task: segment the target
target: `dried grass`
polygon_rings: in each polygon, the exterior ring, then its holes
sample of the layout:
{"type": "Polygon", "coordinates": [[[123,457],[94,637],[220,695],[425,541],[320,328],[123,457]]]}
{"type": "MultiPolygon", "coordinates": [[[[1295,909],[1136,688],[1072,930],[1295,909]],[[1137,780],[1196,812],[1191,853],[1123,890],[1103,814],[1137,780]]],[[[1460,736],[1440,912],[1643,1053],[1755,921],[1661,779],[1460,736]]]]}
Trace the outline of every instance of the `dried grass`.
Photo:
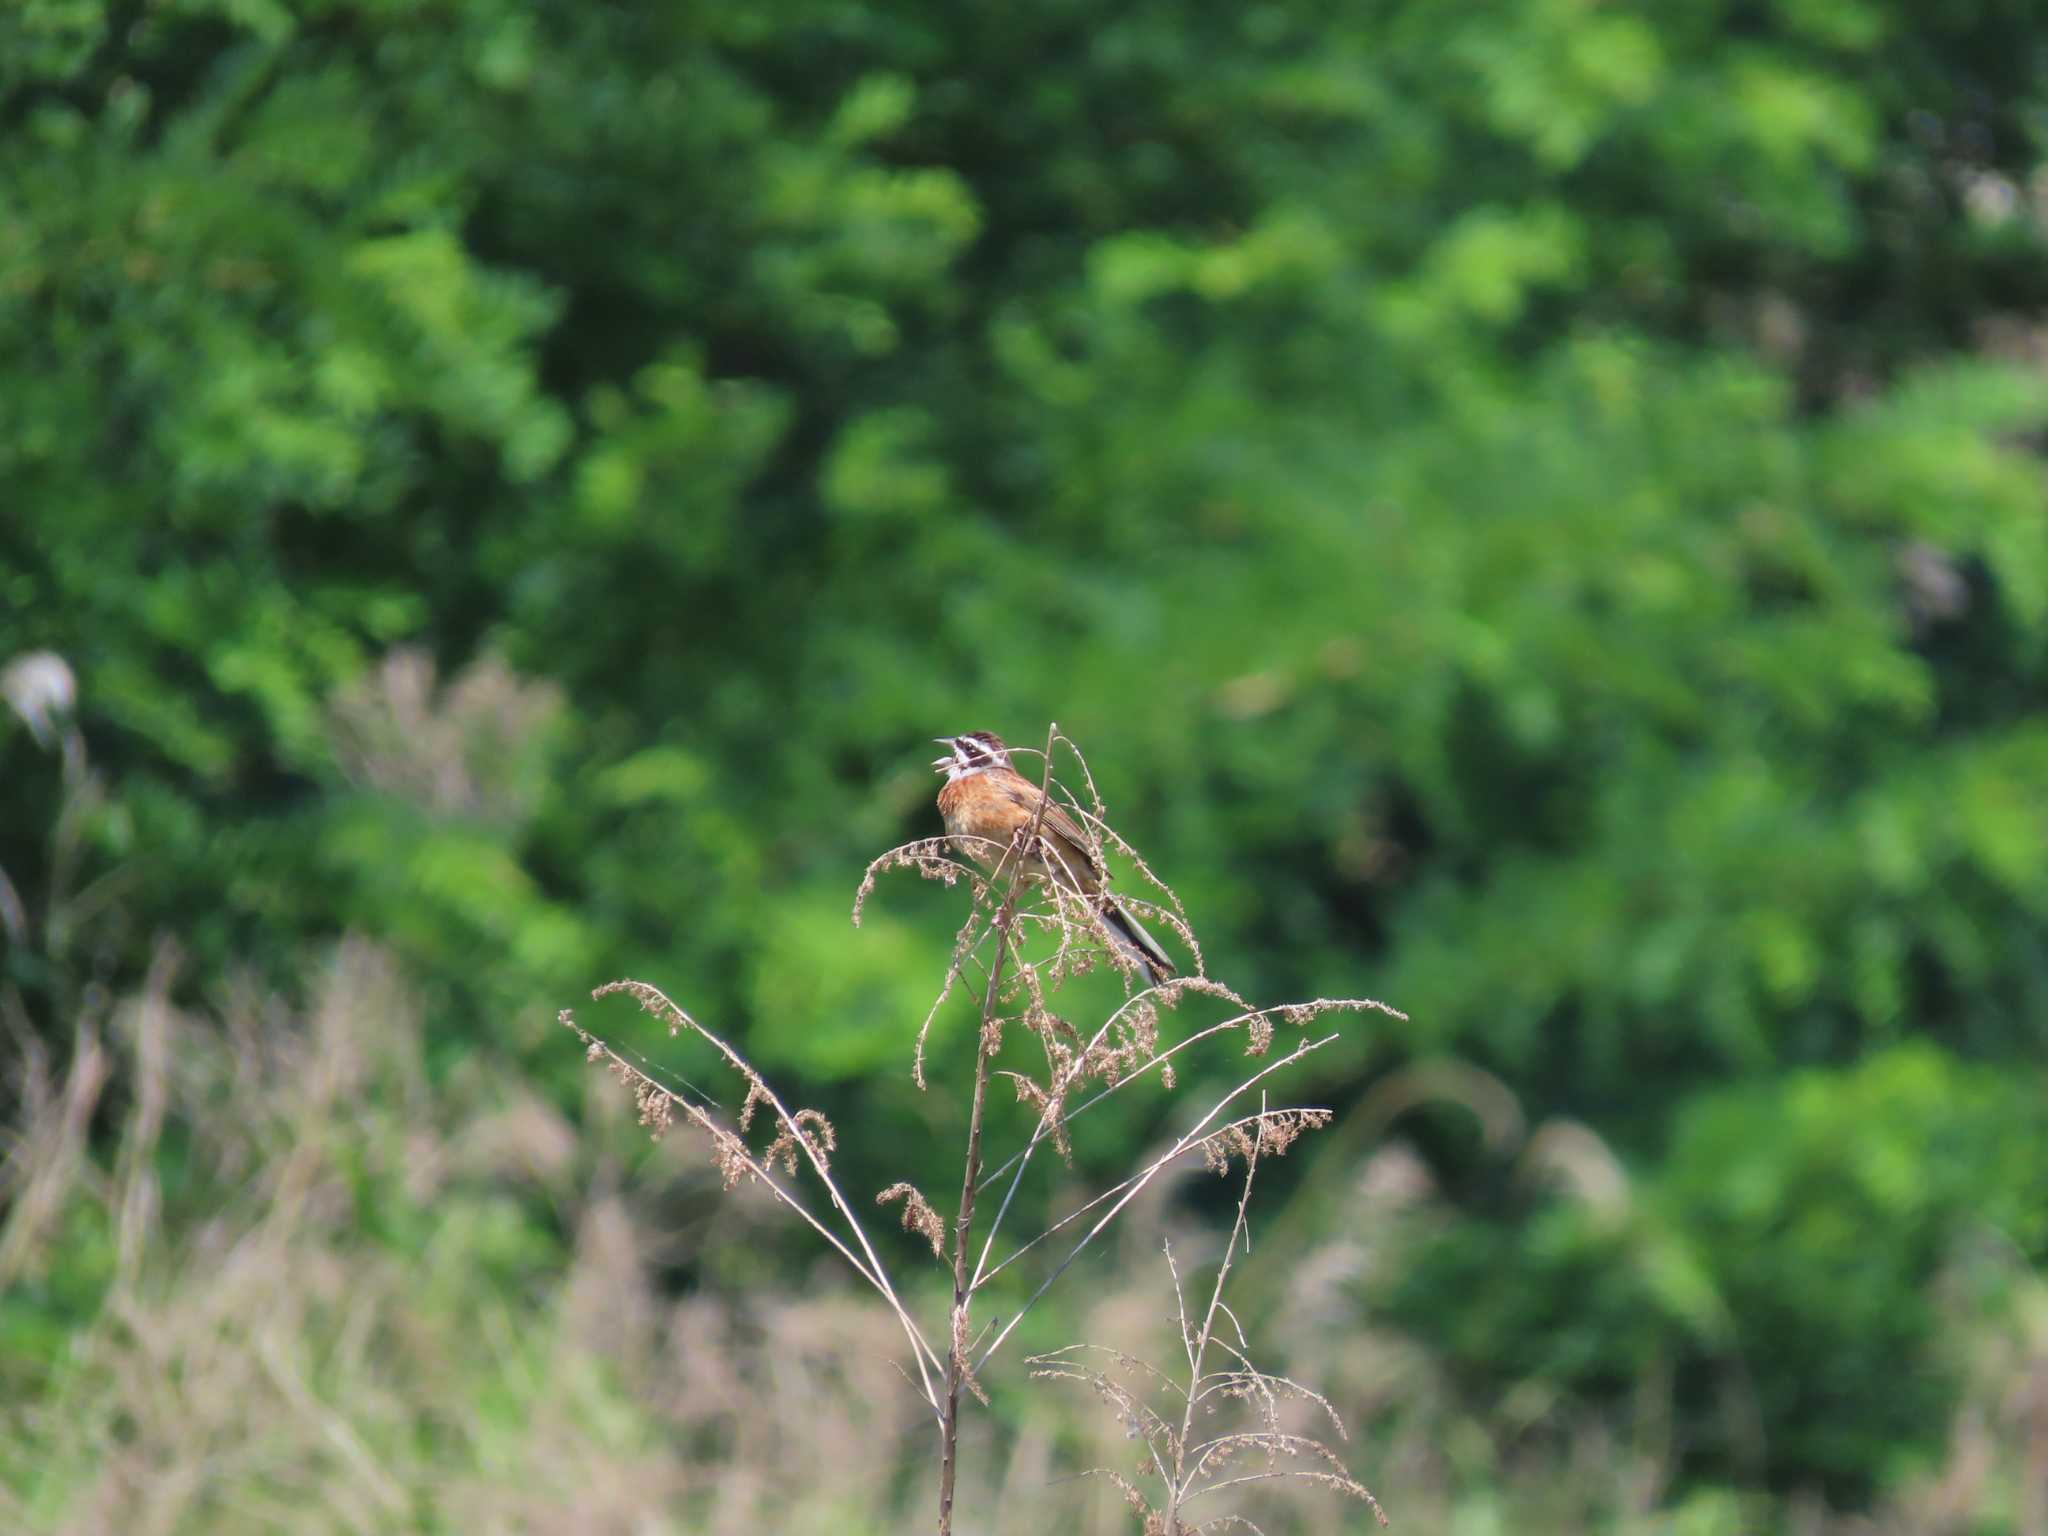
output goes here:
{"type": "MultiPolygon", "coordinates": [[[[580,1135],[511,1073],[483,1071],[435,1089],[421,1071],[421,1017],[386,956],[349,944],[320,977],[304,1013],[245,986],[207,1015],[172,1007],[168,956],[145,993],[105,1011],[87,1057],[54,1074],[9,1127],[10,1175],[40,1182],[31,1221],[12,1183],[10,1315],[77,1267],[82,1245],[105,1233],[104,1283],[57,1349],[10,1355],[0,1415],[0,1530],[48,1536],[198,1536],[446,1530],[550,1536],[755,1536],[765,1531],[903,1531],[930,1523],[928,1481],[905,1473],[929,1456],[930,1414],[892,1362],[902,1337],[887,1309],[820,1274],[793,1291],[761,1287],[667,1299],[653,1266],[658,1227],[598,1135],[580,1135]],[[568,1261],[501,1276],[516,1203],[552,1202],[570,1239],[568,1261]],[[181,1176],[170,1185],[152,1148],[174,1143],[181,1176]],[[71,1128],[95,1116],[105,1136],[83,1144],[71,1128]]],[[[1284,1243],[1270,1230],[1240,1267],[1244,1289],[1287,1298],[1247,1325],[1268,1373],[1314,1383],[1354,1433],[1349,1458],[1397,1493],[1400,1529],[1729,1536],[1778,1524],[1782,1511],[1711,1491],[1671,1495],[1667,1379],[1646,1377],[1634,1409],[1599,1417],[1566,1404],[1477,1415],[1426,1353],[1357,1319],[1356,1289],[1438,1216],[1421,1163],[1396,1142],[1359,1157],[1353,1191],[1318,1240],[1284,1243]]],[[[1960,1255],[1947,1317],[1970,1379],[1945,1464],[1855,1517],[1807,1503],[1788,1527],[1811,1536],[1899,1536],[1987,1529],[2041,1536],[2048,1455],[2048,1291],[1990,1251],[1960,1255]],[[2006,1263],[2016,1306],[1988,1320],[1975,1266],[2006,1263]]],[[[1107,1466],[1138,1486],[1123,1427],[1094,1406],[988,1376],[1001,1415],[965,1424],[957,1508],[979,1536],[1110,1536],[1136,1523],[1115,1485],[1062,1469],[1107,1466]]],[[[1076,1333],[1135,1360],[1179,1351],[1171,1307],[1161,1316],[1157,1236],[1170,1225],[1176,1262],[1214,1263],[1224,1240],[1175,1216],[1174,1183],[1208,1177],[1189,1154],[1139,1193],[1094,1286],[1068,1295],[1076,1333]]],[[[1343,1500],[1299,1498],[1265,1529],[1323,1536],[1357,1528],[1343,1500]]],[[[764,1243],[774,1207],[745,1197],[724,1212],[726,1241],[764,1243]]],[[[1282,1431],[1314,1436],[1315,1405],[1280,1398],[1282,1431]]],[[[670,1185],[692,1178],[680,1144],[655,1153],[670,1185]]]]}
{"type": "Polygon", "coordinates": [[[545,786],[548,741],[562,714],[563,698],[554,684],[521,678],[493,656],[476,660],[445,686],[438,684],[433,658],[423,650],[400,646],[375,669],[336,694],[328,710],[328,745],[345,776],[359,785],[410,803],[428,814],[516,822],[529,813],[545,786]]]}

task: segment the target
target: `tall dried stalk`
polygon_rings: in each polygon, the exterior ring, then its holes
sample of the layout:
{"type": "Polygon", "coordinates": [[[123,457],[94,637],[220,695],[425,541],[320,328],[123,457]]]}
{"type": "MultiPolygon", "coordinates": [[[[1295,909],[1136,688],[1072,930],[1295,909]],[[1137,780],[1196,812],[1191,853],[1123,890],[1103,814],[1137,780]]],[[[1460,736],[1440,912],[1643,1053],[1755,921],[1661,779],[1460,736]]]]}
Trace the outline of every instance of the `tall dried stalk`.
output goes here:
{"type": "MultiPolygon", "coordinates": [[[[954,1238],[954,1294],[941,1431],[941,1463],[938,1524],[939,1536],[950,1536],[957,1465],[960,1398],[962,1385],[973,1385],[967,1361],[969,1304],[973,1291],[967,1257],[982,1172],[982,1136],[989,1068],[999,1037],[998,1003],[1005,968],[1014,950],[1013,927],[1024,882],[1014,878],[1008,881],[1003,903],[992,924],[998,950],[984,990],[961,1197],[954,1238]]],[[[1023,836],[998,860],[998,878],[1037,842],[1049,798],[1053,743],[1049,735],[1041,778],[1039,806],[1023,836]]]]}
{"type": "Polygon", "coordinates": [[[1047,857],[1037,818],[1009,844],[983,846],[992,873],[967,861],[957,840],[941,838],[904,844],[870,863],[855,896],[855,924],[881,873],[900,868],[969,891],[970,907],[936,998],[914,1036],[912,1077],[926,1088],[924,1048],[931,1027],[964,976],[979,971],[979,1027],[958,1210],[950,1231],[921,1191],[900,1181],[879,1193],[952,1269],[952,1297],[943,1352],[907,1306],[829,1164],[837,1134],[817,1110],[791,1110],[745,1057],[647,982],[619,980],[593,995],[630,994],[676,1034],[691,1033],[708,1043],[746,1088],[736,1119],[702,1096],[663,1084],[627,1053],[561,1013],[589,1053],[634,1092],[643,1125],[658,1136],[679,1120],[703,1134],[727,1188],[754,1179],[822,1237],[889,1306],[910,1345],[920,1395],[932,1415],[940,1461],[938,1532],[951,1533],[963,1391],[985,1401],[976,1379],[1052,1285],[1165,1169],[1190,1154],[1216,1159],[1221,1148],[1248,1144],[1274,1154],[1328,1111],[1265,1108],[1264,1085],[1337,1037],[1308,1038],[1305,1026],[1326,1012],[1372,1010],[1402,1016],[1375,1000],[1333,998],[1259,1009],[1206,973],[1200,948],[1178,897],[1113,830],[1084,758],[1055,725],[1047,733],[1040,783],[1046,805],[1056,799],[1084,830],[1096,860],[1111,852],[1129,863],[1161,899],[1122,898],[1126,906],[1177,936],[1193,959],[1193,971],[1154,985],[1102,932],[1098,899],[1021,874],[1028,853],[1047,857]],[[1280,1026],[1305,1029],[1300,1041],[1216,1099],[1164,1151],[999,1256],[998,1243],[1023,1179],[1044,1145],[1069,1160],[1073,1121],[1131,1084],[1152,1077],[1171,1089],[1185,1052],[1241,1032],[1248,1056],[1266,1057],[1280,1026]],[[1000,1072],[1038,1117],[1026,1141],[989,1170],[985,1154],[988,1090],[1011,1025],[1039,1041],[1042,1068],[1000,1072]],[[1055,1238],[1063,1250],[978,1354],[973,1344],[976,1300],[994,1280],[1055,1238]],[[1050,1005],[1066,983],[1106,964],[1121,972],[1126,1000],[1086,1036],[1050,1005]],[[1170,1044],[1160,1043],[1161,1013],[1191,998],[1220,1000],[1234,1011],[1170,1044]],[[1087,798],[1084,804],[1053,773],[1059,749],[1072,752],[1087,798]],[[760,1148],[748,1139],[757,1112],[767,1107],[774,1133],[760,1148]],[[984,1194],[1003,1190],[975,1243],[984,1194]],[[824,1209],[803,1195],[800,1171],[823,1191],[824,1209]],[[1234,1111],[1256,1088],[1261,1106],[1250,1115],[1234,1111]]]}

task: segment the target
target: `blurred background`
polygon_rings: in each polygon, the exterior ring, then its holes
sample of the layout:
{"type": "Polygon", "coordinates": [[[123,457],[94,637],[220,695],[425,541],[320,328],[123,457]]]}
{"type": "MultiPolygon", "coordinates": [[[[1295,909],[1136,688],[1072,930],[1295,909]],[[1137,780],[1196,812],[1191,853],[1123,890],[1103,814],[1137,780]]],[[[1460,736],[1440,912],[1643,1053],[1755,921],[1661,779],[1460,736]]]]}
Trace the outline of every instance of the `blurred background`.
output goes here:
{"type": "MultiPolygon", "coordinates": [[[[1409,1018],[1361,1017],[1288,1093],[1339,1115],[1263,1180],[1236,1298],[1267,1364],[1312,1377],[1348,1419],[1348,1462],[1411,1531],[2048,1533],[2048,479],[2048,11],[2022,3],[1367,4],[624,5],[548,0],[17,0],[0,12],[0,1127],[0,1525],[38,1531],[900,1531],[928,1520],[931,1441],[896,1370],[894,1326],[756,1198],[727,1198],[686,1137],[653,1148],[554,1017],[561,1008],[723,1095],[731,1083],[593,984],[653,980],[838,1124],[848,1188],[958,1179],[958,1099],[911,1085],[909,1042],[945,967],[961,897],[900,874],[848,923],[866,861],[937,826],[929,738],[972,729],[1079,740],[1119,827],[1182,894],[1216,973],[1257,999],[1370,994],[1409,1018]]],[[[964,1530],[1128,1529],[1114,1495],[1064,1474],[1130,1450],[1094,1404],[1025,1382],[1013,1357],[969,1440],[964,1530]]],[[[1036,1347],[1080,1336],[1139,1348],[1167,1314],[1162,1231],[1198,1266],[1227,1225],[1229,1188],[1197,1172],[1170,1185],[1033,1317],[1036,1347]]],[[[1046,1211],[1165,1136],[1224,1058],[1175,1095],[1135,1093],[1030,1200],[1046,1211]]],[[[1341,1529],[1352,1514],[1315,1498],[1259,1507],[1268,1531],[1341,1529]]],[[[934,1026],[933,1076],[958,1081],[974,1032],[960,1002],[934,1026]]],[[[926,1300],[942,1275],[884,1212],[878,1241],[926,1300]]]]}

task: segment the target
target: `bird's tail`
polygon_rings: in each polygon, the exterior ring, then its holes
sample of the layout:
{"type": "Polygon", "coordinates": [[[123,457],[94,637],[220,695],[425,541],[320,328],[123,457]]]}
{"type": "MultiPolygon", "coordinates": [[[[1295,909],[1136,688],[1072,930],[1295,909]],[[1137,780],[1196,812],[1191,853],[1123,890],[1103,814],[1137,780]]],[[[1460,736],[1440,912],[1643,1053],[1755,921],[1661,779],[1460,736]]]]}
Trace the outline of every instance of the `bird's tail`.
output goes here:
{"type": "Polygon", "coordinates": [[[1101,913],[1105,930],[1120,951],[1149,974],[1155,984],[1162,983],[1176,973],[1176,967],[1158,943],[1116,898],[1109,896],[1101,913]]]}

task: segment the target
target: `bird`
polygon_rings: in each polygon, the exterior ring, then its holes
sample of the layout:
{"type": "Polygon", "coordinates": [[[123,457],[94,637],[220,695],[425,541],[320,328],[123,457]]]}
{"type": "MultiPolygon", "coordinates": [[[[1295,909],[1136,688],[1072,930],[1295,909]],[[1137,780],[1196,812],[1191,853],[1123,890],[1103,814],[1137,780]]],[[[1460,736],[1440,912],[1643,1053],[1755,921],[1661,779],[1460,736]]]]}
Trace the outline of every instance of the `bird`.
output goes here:
{"type": "Polygon", "coordinates": [[[1011,852],[1015,839],[1037,819],[1039,837],[1014,868],[1026,879],[1051,879],[1062,891],[1083,897],[1095,909],[1104,933],[1117,950],[1159,985],[1177,973],[1165,951],[1107,888],[1109,874],[1093,844],[1068,812],[1048,800],[1039,784],[1016,772],[1004,740],[992,732],[977,731],[934,740],[949,751],[931,765],[947,776],[936,801],[948,833],[962,850],[986,867],[999,868],[1011,852]]]}

